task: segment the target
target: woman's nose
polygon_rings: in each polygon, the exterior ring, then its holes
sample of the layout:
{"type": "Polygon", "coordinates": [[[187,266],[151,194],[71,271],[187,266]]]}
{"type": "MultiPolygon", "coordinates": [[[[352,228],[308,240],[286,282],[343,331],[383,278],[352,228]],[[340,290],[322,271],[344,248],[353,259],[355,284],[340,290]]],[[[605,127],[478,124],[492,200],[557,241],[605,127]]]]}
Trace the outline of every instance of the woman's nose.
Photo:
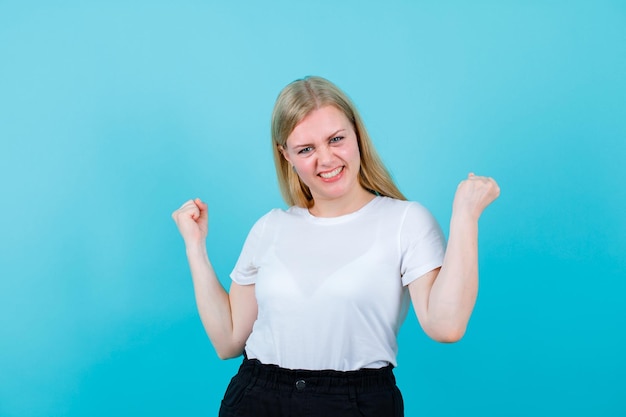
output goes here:
{"type": "Polygon", "coordinates": [[[328,146],[324,146],[319,148],[318,149],[318,159],[319,163],[323,165],[331,163],[334,157],[332,149],[328,146]]]}

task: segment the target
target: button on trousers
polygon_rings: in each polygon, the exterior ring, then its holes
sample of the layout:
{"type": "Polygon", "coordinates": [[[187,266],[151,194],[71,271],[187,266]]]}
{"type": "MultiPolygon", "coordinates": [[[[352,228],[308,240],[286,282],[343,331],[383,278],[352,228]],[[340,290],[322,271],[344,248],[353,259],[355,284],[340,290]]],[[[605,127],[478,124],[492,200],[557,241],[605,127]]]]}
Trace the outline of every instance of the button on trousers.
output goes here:
{"type": "Polygon", "coordinates": [[[345,372],[329,370],[317,371],[284,369],[274,365],[261,364],[258,360],[245,358],[238,372],[232,379],[227,389],[220,408],[219,417],[345,417],[353,416],[366,417],[404,417],[403,399],[397,386],[391,365],[380,369],[366,369],[345,372]]]}

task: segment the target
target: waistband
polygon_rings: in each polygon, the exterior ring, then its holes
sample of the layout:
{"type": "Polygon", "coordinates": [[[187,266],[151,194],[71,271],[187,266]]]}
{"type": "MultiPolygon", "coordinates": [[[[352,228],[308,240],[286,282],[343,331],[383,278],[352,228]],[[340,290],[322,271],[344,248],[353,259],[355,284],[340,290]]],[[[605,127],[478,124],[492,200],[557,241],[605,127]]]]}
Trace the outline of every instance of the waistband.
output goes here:
{"type": "Polygon", "coordinates": [[[246,385],[259,385],[265,388],[283,391],[311,392],[337,394],[348,394],[358,392],[371,392],[387,389],[397,386],[392,365],[377,369],[364,369],[352,371],[320,370],[309,370],[287,369],[272,364],[263,364],[258,360],[245,357],[237,375],[245,380],[246,385]]]}

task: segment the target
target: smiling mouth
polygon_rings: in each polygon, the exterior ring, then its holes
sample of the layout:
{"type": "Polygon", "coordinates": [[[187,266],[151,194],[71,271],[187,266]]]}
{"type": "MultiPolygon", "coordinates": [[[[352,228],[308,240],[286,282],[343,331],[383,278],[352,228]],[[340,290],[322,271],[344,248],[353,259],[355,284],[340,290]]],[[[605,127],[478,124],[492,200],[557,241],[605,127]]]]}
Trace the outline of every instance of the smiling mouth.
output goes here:
{"type": "Polygon", "coordinates": [[[336,176],[342,172],[344,168],[345,167],[341,166],[329,172],[322,173],[318,174],[323,178],[326,179],[330,179],[336,176]]]}

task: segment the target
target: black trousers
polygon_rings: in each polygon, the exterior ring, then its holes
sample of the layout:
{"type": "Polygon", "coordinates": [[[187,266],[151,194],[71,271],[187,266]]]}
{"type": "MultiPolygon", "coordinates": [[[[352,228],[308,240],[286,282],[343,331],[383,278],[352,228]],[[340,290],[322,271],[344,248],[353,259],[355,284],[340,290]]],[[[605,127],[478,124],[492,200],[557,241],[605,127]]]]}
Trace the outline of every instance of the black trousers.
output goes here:
{"type": "Polygon", "coordinates": [[[391,366],[379,369],[367,369],[345,372],[329,370],[317,371],[284,369],[274,365],[261,364],[258,360],[245,358],[238,372],[232,379],[226,391],[219,413],[219,417],[318,417],[344,417],[349,416],[370,417],[404,417],[403,399],[395,381],[391,366]]]}

